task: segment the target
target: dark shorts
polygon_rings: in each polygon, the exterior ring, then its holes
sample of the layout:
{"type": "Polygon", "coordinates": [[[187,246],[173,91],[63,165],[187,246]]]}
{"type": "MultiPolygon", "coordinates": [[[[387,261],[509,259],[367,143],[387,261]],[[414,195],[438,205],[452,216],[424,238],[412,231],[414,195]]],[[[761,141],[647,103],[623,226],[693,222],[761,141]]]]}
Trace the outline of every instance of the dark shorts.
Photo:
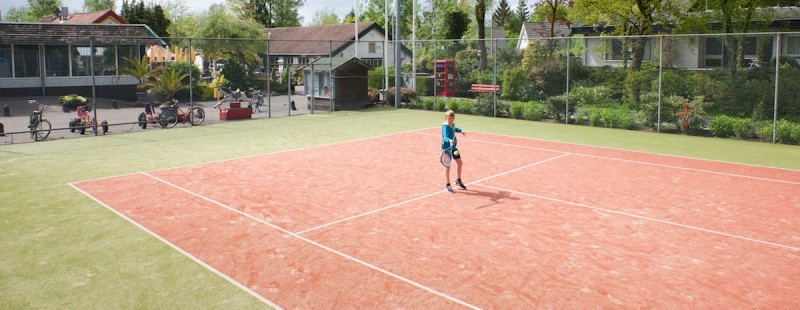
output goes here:
{"type": "Polygon", "coordinates": [[[456,147],[453,151],[453,155],[452,153],[454,159],[460,159],[461,157],[461,153],[456,147]]]}

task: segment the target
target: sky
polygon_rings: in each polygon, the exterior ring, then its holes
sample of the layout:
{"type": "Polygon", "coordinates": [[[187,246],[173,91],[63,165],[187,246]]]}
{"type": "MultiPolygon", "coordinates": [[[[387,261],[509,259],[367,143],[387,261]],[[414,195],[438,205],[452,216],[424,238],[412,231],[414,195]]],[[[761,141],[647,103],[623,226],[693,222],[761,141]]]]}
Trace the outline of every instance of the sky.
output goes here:
{"type": "MultiPolygon", "coordinates": [[[[299,14],[304,17],[303,25],[309,24],[314,13],[327,7],[335,12],[340,20],[355,6],[355,0],[306,0],[305,5],[298,10],[299,14]]],[[[198,13],[207,10],[211,4],[220,3],[225,3],[225,0],[183,0],[190,10],[198,13]]],[[[4,18],[10,7],[22,7],[28,4],[28,0],[2,0],[0,3],[0,8],[4,18]]],[[[83,6],[84,0],[62,0],[62,4],[69,8],[70,13],[79,12],[83,12],[83,6]]],[[[117,0],[117,12],[122,1],[117,0]]],[[[151,1],[145,0],[147,3],[151,1]]]]}

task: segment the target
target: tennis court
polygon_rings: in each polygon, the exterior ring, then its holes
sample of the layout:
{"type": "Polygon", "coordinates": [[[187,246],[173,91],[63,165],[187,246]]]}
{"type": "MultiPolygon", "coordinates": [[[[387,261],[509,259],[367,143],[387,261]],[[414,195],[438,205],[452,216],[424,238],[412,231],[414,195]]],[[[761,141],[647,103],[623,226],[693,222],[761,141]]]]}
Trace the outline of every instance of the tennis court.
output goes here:
{"type": "Polygon", "coordinates": [[[70,183],[73,187],[270,306],[282,308],[722,308],[800,308],[798,298],[800,243],[800,171],[655,154],[470,131],[459,139],[468,190],[450,194],[443,192],[443,169],[438,160],[439,128],[427,128],[372,137],[70,183]]]}

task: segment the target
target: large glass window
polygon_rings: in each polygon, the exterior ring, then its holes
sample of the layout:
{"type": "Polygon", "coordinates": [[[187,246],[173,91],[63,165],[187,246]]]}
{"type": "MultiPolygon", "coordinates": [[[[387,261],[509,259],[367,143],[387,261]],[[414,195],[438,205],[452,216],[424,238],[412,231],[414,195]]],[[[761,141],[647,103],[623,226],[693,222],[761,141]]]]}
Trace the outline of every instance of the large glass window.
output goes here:
{"type": "Polygon", "coordinates": [[[116,53],[116,46],[96,46],[95,49],[94,57],[95,75],[101,76],[105,76],[116,75],[117,64],[116,61],[117,58],[116,53]]]}
{"type": "Polygon", "coordinates": [[[139,47],[134,45],[121,45],[117,47],[118,66],[123,67],[128,63],[123,59],[127,58],[134,61],[140,61],[139,51],[139,47]]]}
{"type": "MultiPolygon", "coordinates": [[[[647,38],[632,38],[629,39],[627,51],[628,51],[628,60],[633,60],[633,51],[632,47],[637,40],[644,40],[644,50],[643,61],[652,61],[652,50],[651,41],[647,38]]],[[[624,47],[623,42],[619,39],[610,39],[610,52],[606,54],[606,60],[614,60],[619,61],[623,60],[623,55],[624,47]]]]}
{"type": "Polygon", "coordinates": [[[15,77],[40,77],[39,47],[36,45],[15,45],[13,50],[14,52],[14,61],[15,77]]]}
{"type": "Polygon", "coordinates": [[[47,76],[69,76],[69,47],[65,45],[54,45],[52,46],[45,46],[45,67],[47,76]]]}
{"type": "Polygon", "coordinates": [[[72,51],[71,55],[72,59],[72,72],[73,76],[87,76],[91,75],[91,48],[87,46],[71,46],[72,51]]]}
{"type": "Polygon", "coordinates": [[[12,77],[12,50],[10,44],[0,44],[0,78],[8,78],[12,77]]]}

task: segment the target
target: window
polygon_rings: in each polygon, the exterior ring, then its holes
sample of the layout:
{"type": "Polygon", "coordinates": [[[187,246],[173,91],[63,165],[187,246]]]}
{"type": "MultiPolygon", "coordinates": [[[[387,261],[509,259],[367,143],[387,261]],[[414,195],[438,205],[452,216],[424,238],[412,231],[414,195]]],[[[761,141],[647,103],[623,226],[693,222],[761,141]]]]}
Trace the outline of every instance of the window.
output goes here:
{"type": "Polygon", "coordinates": [[[0,44],[0,78],[8,78],[12,77],[12,52],[11,45],[7,44],[0,44]]]}
{"type": "Polygon", "coordinates": [[[91,70],[91,54],[90,47],[86,46],[79,47],[77,46],[71,46],[72,68],[72,72],[73,76],[91,76],[90,68],[91,70]]]}
{"type": "Polygon", "coordinates": [[[797,57],[800,56],[800,36],[788,36],[787,35],[785,44],[786,50],[786,54],[788,55],[797,57]]]}
{"type": "MultiPolygon", "coordinates": [[[[652,46],[650,38],[628,38],[628,60],[633,60],[633,45],[639,41],[643,41],[644,46],[644,50],[643,61],[652,61],[652,46]]],[[[610,52],[606,53],[606,60],[620,61],[623,60],[623,41],[619,39],[610,39],[610,52]]]]}
{"type": "Polygon", "coordinates": [[[69,46],[65,45],[54,45],[52,46],[45,46],[45,68],[46,76],[52,77],[65,76],[70,76],[69,67],[69,46]]]}
{"type": "Polygon", "coordinates": [[[371,53],[376,53],[376,43],[374,42],[370,42],[368,45],[368,52],[371,53]]]}
{"type": "Polygon", "coordinates": [[[362,59],[364,62],[374,68],[377,68],[382,66],[382,59],[380,58],[373,58],[369,59],[362,59]]]}
{"type": "Polygon", "coordinates": [[[748,66],[749,64],[758,60],[766,61],[773,56],[773,41],[771,36],[763,36],[759,37],[751,36],[742,39],[725,37],[711,37],[705,38],[704,42],[705,46],[700,50],[704,52],[704,57],[701,63],[704,67],[716,67],[727,66],[729,62],[729,53],[736,53],[737,48],[732,49],[728,48],[729,44],[735,46],[741,43],[742,52],[744,61],[744,66],[748,66]]]}
{"type": "Polygon", "coordinates": [[[14,50],[14,65],[15,77],[40,77],[39,47],[35,45],[14,45],[13,52],[14,50]]]}
{"type": "Polygon", "coordinates": [[[116,59],[117,59],[115,46],[96,46],[95,48],[94,61],[95,75],[102,76],[111,76],[116,75],[117,64],[116,59]]]}
{"type": "MultiPolygon", "coordinates": [[[[128,62],[124,59],[126,58],[136,62],[140,61],[139,51],[139,47],[134,45],[121,45],[117,47],[117,63],[120,68],[124,68],[128,66],[128,62]]],[[[119,73],[122,74],[122,72],[119,73]]]]}

